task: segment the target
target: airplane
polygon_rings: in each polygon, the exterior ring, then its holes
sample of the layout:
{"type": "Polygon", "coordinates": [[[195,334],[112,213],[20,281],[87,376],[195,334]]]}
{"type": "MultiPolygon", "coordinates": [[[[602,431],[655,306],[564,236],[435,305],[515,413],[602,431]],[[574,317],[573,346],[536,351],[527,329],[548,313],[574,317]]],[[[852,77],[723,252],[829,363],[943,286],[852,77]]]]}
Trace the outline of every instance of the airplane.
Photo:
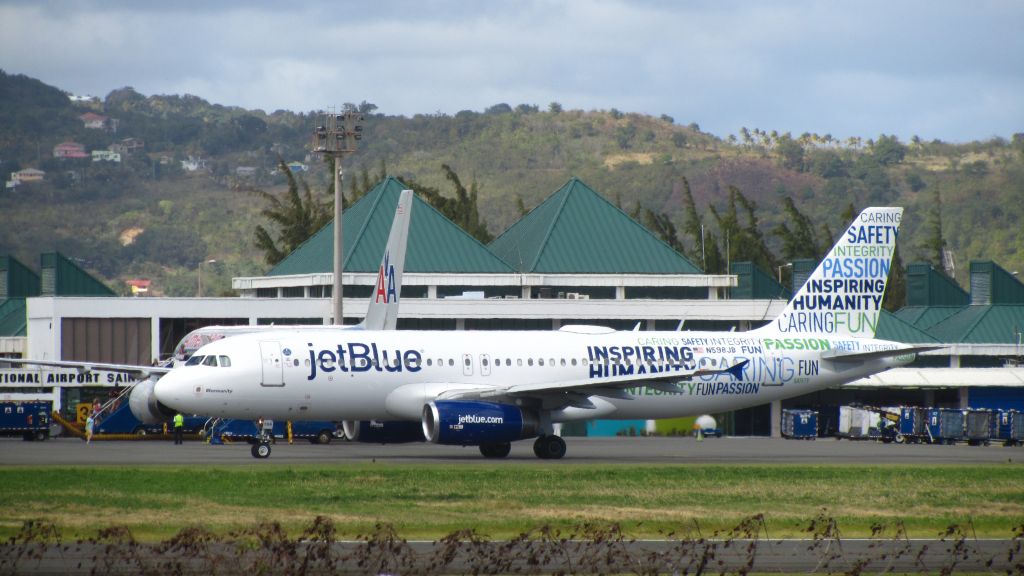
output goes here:
{"type": "MultiPolygon", "coordinates": [[[[147,403],[157,415],[169,410],[241,419],[342,420],[350,440],[384,443],[418,441],[477,447],[485,458],[506,458],[514,441],[534,439],[533,452],[541,459],[562,459],[567,443],[553,431],[556,423],[594,419],[656,419],[734,410],[832,387],[912,362],[918,352],[937,349],[874,339],[903,209],[881,207],[861,212],[776,320],[749,332],[713,332],[617,331],[597,326],[565,326],[556,331],[344,331],[328,327],[276,330],[235,336],[201,346],[184,366],[158,380],[147,403]]],[[[251,448],[254,458],[270,457],[270,439],[264,436],[251,448]]]]}
{"type": "MultiPolygon", "coordinates": [[[[186,364],[197,349],[211,342],[238,335],[281,330],[276,326],[215,326],[202,327],[188,333],[175,345],[174,356],[167,362],[154,366],[80,361],[17,359],[4,359],[4,363],[19,365],[74,368],[81,372],[99,370],[132,374],[139,380],[128,393],[132,412],[144,423],[151,424],[167,420],[175,413],[157,415],[148,404],[153,399],[152,392],[156,379],[186,364]]],[[[366,316],[359,324],[348,326],[332,326],[332,330],[354,330],[388,331],[396,329],[402,283],[414,197],[412,189],[400,192],[388,238],[378,271],[375,289],[371,292],[366,316]]],[[[323,329],[325,326],[292,326],[295,329],[323,329]]]]}

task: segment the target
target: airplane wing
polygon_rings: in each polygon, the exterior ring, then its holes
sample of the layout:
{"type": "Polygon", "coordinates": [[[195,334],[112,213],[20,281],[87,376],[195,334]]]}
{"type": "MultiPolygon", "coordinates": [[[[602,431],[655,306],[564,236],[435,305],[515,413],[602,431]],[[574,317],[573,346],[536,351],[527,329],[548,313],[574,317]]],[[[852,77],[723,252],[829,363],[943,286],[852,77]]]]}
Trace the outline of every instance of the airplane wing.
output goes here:
{"type": "Polygon", "coordinates": [[[147,378],[154,374],[164,374],[171,371],[172,367],[105,363],[70,361],[54,361],[8,358],[0,359],[0,363],[6,363],[18,365],[54,367],[61,368],[75,368],[80,374],[98,370],[127,373],[137,375],[142,378],[147,378]]]}
{"type": "Polygon", "coordinates": [[[627,399],[632,397],[622,389],[637,386],[653,387],[666,392],[684,392],[683,388],[679,387],[675,382],[695,377],[729,373],[738,380],[742,375],[742,371],[749,361],[745,360],[729,366],[717,368],[703,368],[681,371],[673,371],[660,374],[631,374],[592,379],[591,378],[551,383],[518,384],[502,387],[492,387],[457,391],[445,399],[453,399],[507,397],[540,396],[562,393],[569,393],[627,399]]]}
{"type": "Polygon", "coordinates": [[[865,352],[848,352],[840,350],[831,350],[827,351],[822,354],[822,359],[834,362],[860,362],[866,360],[885,358],[913,354],[945,348],[945,346],[913,346],[915,347],[884,349],[865,352]]]}

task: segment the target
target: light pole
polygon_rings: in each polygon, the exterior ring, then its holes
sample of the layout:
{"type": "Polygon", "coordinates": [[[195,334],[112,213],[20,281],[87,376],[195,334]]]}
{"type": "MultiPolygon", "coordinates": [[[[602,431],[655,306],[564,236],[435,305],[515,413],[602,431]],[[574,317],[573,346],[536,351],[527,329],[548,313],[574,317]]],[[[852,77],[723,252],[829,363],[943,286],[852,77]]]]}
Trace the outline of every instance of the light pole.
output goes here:
{"type": "Polygon", "coordinates": [[[203,264],[212,264],[218,261],[215,259],[209,259],[204,261],[200,261],[198,269],[198,284],[197,297],[202,297],[202,274],[203,264]]]}
{"type": "Polygon", "coordinates": [[[793,262],[789,262],[778,266],[778,282],[781,286],[782,284],[782,269],[784,268],[788,268],[793,266],[793,262]]]}
{"type": "Polygon", "coordinates": [[[349,110],[341,114],[321,114],[321,122],[313,131],[313,152],[326,158],[334,158],[334,221],[333,278],[332,299],[334,324],[343,325],[343,283],[342,279],[344,258],[342,224],[343,220],[342,193],[343,176],[342,163],[343,156],[356,151],[356,141],[361,140],[363,115],[355,111],[349,110]]]}

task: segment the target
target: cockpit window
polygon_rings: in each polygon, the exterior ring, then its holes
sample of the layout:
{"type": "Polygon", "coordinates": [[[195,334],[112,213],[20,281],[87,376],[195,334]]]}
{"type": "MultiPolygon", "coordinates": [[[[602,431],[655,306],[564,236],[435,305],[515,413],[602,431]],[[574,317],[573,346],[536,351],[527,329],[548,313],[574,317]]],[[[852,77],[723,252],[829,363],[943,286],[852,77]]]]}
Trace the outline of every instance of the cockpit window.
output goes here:
{"type": "Polygon", "coordinates": [[[190,358],[185,365],[188,366],[193,366],[198,365],[202,363],[205,357],[206,356],[197,355],[190,358]]]}
{"type": "Polygon", "coordinates": [[[205,358],[202,363],[203,365],[217,367],[217,356],[211,355],[205,358]]]}
{"type": "Polygon", "coordinates": [[[230,357],[222,355],[220,356],[219,357],[219,363],[221,367],[230,367],[231,365],[230,357]]]}

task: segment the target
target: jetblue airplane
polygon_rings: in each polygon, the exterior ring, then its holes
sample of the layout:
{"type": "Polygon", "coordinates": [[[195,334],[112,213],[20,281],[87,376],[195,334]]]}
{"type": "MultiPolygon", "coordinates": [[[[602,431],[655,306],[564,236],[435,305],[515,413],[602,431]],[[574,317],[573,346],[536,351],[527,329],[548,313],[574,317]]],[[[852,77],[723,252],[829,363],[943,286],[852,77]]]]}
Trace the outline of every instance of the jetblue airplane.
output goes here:
{"type": "MultiPolygon", "coordinates": [[[[593,419],[658,419],[734,410],[832,387],[911,362],[915,354],[935,347],[916,347],[874,338],[903,208],[867,208],[853,222],[777,319],[749,333],[621,331],[592,326],[566,326],[556,331],[345,331],[329,327],[281,329],[233,336],[201,346],[186,364],[157,381],[145,403],[153,417],[163,417],[169,410],[238,419],[341,420],[351,440],[382,443],[426,440],[441,444],[476,446],[486,458],[507,457],[513,441],[534,439],[534,454],[543,459],[560,459],[567,452],[564,440],[552,432],[554,423],[593,419]]],[[[267,458],[272,448],[266,436],[251,448],[255,458],[267,458]]]]}

